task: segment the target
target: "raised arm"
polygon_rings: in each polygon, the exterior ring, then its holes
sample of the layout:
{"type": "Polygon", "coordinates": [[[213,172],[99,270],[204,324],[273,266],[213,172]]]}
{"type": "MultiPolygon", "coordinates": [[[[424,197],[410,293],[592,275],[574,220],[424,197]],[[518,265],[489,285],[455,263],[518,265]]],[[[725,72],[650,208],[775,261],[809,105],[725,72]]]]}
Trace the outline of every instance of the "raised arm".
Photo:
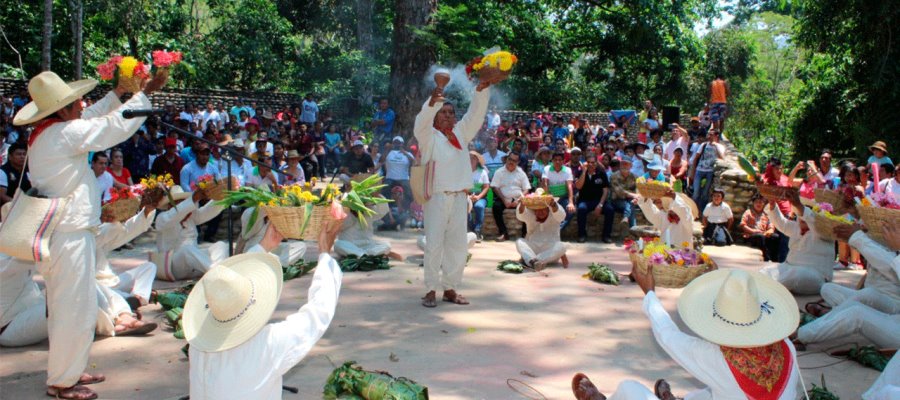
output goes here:
{"type": "Polygon", "coordinates": [[[116,234],[109,241],[108,247],[115,249],[129,242],[148,230],[150,227],[156,214],[156,210],[152,210],[146,214],[142,208],[137,214],[121,224],[122,229],[116,230],[116,234]]]}
{"type": "Polygon", "coordinates": [[[194,223],[198,225],[205,223],[214,218],[218,215],[224,210],[224,206],[218,205],[216,201],[211,200],[206,204],[200,208],[192,216],[194,223]]]}
{"type": "Polygon", "coordinates": [[[773,204],[766,205],[765,211],[771,222],[777,230],[784,233],[789,237],[800,237],[800,227],[798,222],[789,220],[783,215],[778,207],[773,204]]]}
{"type": "Polygon", "coordinates": [[[894,260],[897,256],[896,253],[889,251],[887,248],[871,239],[868,235],[861,231],[856,231],[850,238],[848,244],[857,249],[868,261],[870,266],[877,270],[889,280],[895,283],[900,282],[897,271],[893,268],[894,260]]]}
{"type": "Polygon", "coordinates": [[[113,91],[109,91],[104,97],[82,111],[82,119],[98,118],[110,113],[123,104],[120,100],[120,97],[113,91]]]}
{"type": "Polygon", "coordinates": [[[150,100],[140,92],[111,112],[99,117],[87,119],[79,119],[71,121],[62,131],[57,141],[58,149],[75,154],[87,153],[91,151],[101,151],[112,147],[130,138],[140,127],[145,121],[146,117],[126,119],[122,116],[122,111],[128,109],[134,109],[151,108],[150,100]]]}
{"type": "Polygon", "coordinates": [[[459,128],[458,132],[462,134],[462,142],[467,143],[473,140],[481,127],[487,113],[487,109],[490,97],[490,86],[480,90],[476,89],[473,96],[466,113],[458,123],[459,128]]]}
{"type": "Polygon", "coordinates": [[[643,198],[638,204],[642,211],[644,215],[647,219],[654,227],[661,228],[666,220],[667,216],[665,211],[661,210],[654,205],[651,199],[647,198],[643,198]]]}
{"type": "Polygon", "coordinates": [[[419,145],[419,148],[423,155],[423,162],[429,161],[431,154],[431,150],[434,137],[433,128],[435,116],[443,104],[436,102],[433,106],[429,105],[430,98],[424,102],[420,112],[417,114],[414,125],[414,135],[419,145]]]}
{"type": "Polygon", "coordinates": [[[156,230],[164,230],[170,228],[172,224],[179,224],[187,215],[196,210],[196,204],[190,199],[183,201],[173,208],[158,214],[156,221],[156,230]]]}

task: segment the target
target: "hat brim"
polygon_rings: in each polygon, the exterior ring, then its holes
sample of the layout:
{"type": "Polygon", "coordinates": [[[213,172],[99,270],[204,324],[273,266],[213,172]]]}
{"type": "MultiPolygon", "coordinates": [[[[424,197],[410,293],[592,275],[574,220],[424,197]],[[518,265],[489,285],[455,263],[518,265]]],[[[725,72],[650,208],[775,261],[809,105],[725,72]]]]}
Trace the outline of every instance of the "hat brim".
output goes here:
{"type": "Polygon", "coordinates": [[[28,103],[17,112],[12,123],[17,126],[28,125],[41,120],[46,117],[67,106],[79,98],[93,90],[97,85],[98,81],[91,79],[85,79],[66,84],[73,90],[71,94],[58,100],[56,104],[43,110],[38,108],[37,104],[33,101],[28,103]]]}
{"type": "Polygon", "coordinates": [[[206,352],[220,352],[239,346],[257,334],[268,322],[278,304],[283,285],[281,264],[277,256],[266,253],[249,253],[231,257],[213,266],[213,268],[228,268],[253,282],[255,301],[240,318],[224,323],[217,322],[207,307],[203,278],[194,286],[184,306],[183,323],[185,338],[193,348],[206,352]]]}
{"type": "Polygon", "coordinates": [[[731,272],[731,269],[720,269],[702,275],[691,282],[683,291],[678,300],[678,311],[681,318],[692,331],[707,341],[723,346],[739,348],[760,347],[783,340],[796,330],[799,323],[799,313],[796,302],[788,290],[778,282],[758,272],[746,271],[755,283],[760,301],[767,302],[772,309],[771,314],[766,314],[755,324],[748,326],[739,326],[733,325],[713,316],[713,305],[720,289],[731,272]]]}
{"type": "MultiPolygon", "coordinates": [[[[691,198],[684,193],[678,192],[675,195],[690,207],[693,219],[698,218],[699,214],[699,209],[696,204],[691,198]]],[[[663,197],[662,202],[664,209],[668,210],[672,201],[674,201],[668,197],[663,197]]]]}
{"type": "Polygon", "coordinates": [[[873,145],[871,146],[869,146],[869,150],[878,150],[882,151],[886,154],[888,154],[888,152],[886,148],[881,146],[873,145]]]}

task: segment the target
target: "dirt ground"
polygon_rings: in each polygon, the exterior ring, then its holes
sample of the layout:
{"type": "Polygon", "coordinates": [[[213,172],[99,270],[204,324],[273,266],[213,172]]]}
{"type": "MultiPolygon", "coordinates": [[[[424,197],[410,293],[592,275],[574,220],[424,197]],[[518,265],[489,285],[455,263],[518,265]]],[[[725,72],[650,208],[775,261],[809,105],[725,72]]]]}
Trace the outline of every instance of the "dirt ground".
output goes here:
{"type": "MultiPolygon", "coordinates": [[[[418,300],[424,293],[421,253],[415,246],[416,231],[384,234],[406,261],[393,263],[392,270],[345,274],[335,318],[325,335],[301,363],[285,375],[283,384],[299,388],[299,394],[284,392],[284,399],[319,398],[329,372],[347,360],[354,360],[367,369],[385,370],[396,376],[405,376],[427,386],[432,399],[572,399],[570,380],[575,372],[585,372],[608,396],[622,379],[631,378],[651,386],[657,378],[667,378],[678,396],[701,387],[655,343],[647,320],[641,310],[642,292],[625,278],[620,286],[603,285],[581,278],[590,262],[602,262],[625,274],[631,269],[622,247],[597,243],[569,244],[570,269],[556,265],[540,273],[508,274],[494,270],[498,261],[518,258],[513,243],[485,241],[474,246],[461,291],[473,303],[465,307],[441,302],[436,309],[424,309],[418,300]]],[[[103,399],[177,399],[188,393],[188,362],[180,350],[184,342],[176,339],[165,328],[144,337],[98,338],[92,347],[89,371],[106,373],[108,381],[94,386],[103,399]]],[[[847,348],[855,342],[868,345],[860,336],[839,341],[810,346],[808,351],[800,354],[799,362],[807,388],[825,378],[828,388],[844,399],[858,399],[877,377],[879,372],[829,356],[822,351],[847,348]]],[[[0,399],[43,399],[47,342],[32,346],[0,349],[0,399]]],[[[758,252],[745,247],[706,248],[721,267],[757,270],[762,264],[758,252]]],[[[305,303],[310,276],[287,282],[273,321],[281,320],[305,303]]],[[[117,269],[126,269],[144,259],[152,238],[142,236],[136,250],[115,252],[113,262],[117,269]]],[[[680,290],[658,289],[661,300],[680,325],[675,306],[680,290]]],[[[837,272],[836,282],[854,286],[861,274],[852,271],[837,272]]],[[[143,307],[145,317],[165,325],[158,305],[143,307]]],[[[169,288],[181,285],[157,281],[156,288],[169,288]]],[[[314,251],[307,252],[305,259],[315,259],[314,251]]],[[[812,298],[799,298],[801,305],[812,298]]]]}

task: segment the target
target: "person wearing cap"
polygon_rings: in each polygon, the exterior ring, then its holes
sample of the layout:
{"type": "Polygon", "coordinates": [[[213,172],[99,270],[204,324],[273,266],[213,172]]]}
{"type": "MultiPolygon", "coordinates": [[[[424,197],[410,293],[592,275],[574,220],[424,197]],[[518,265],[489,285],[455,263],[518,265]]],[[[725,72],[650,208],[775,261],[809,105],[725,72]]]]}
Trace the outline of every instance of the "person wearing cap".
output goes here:
{"type": "Polygon", "coordinates": [[[300,165],[301,158],[302,158],[297,150],[290,150],[287,155],[287,165],[281,169],[282,171],[290,176],[282,176],[283,181],[282,185],[303,185],[306,181],[304,170],[300,165]]]}
{"type": "Polygon", "coordinates": [[[439,285],[443,288],[442,300],[459,305],[469,304],[468,300],[455,290],[461,285],[466,256],[466,229],[468,193],[472,185],[468,146],[477,134],[485,118],[490,97],[490,86],[505,78],[498,77],[497,81],[481,80],[476,87],[468,111],[457,124],[456,110],[454,105],[445,101],[443,89],[437,86],[429,99],[425,101],[415,120],[414,133],[423,154],[422,163],[434,162],[434,174],[430,191],[431,197],[424,206],[425,219],[429,222],[424,226],[427,239],[424,265],[426,292],[422,304],[430,308],[436,306],[436,291],[439,285]]]}
{"type": "Polygon", "coordinates": [[[541,185],[544,170],[552,163],[552,150],[547,146],[542,146],[534,156],[530,170],[532,182],[531,181],[532,186],[537,187],[541,185]]]}
{"type": "Polygon", "coordinates": [[[728,204],[724,202],[725,193],[723,188],[715,187],[712,193],[712,201],[702,210],[703,238],[707,244],[722,245],[731,245],[733,241],[730,233],[734,218],[733,212],[728,204]],[[717,239],[719,235],[722,235],[722,240],[717,239]]]}
{"type": "Polygon", "coordinates": [[[639,196],[636,192],[636,178],[631,172],[632,158],[625,156],[620,159],[620,169],[610,176],[611,200],[605,203],[602,211],[604,216],[602,239],[603,243],[612,243],[611,236],[614,219],[616,212],[623,212],[623,217],[622,222],[627,224],[632,228],[636,223],[636,218],[633,211],[633,206],[638,203],[639,196]]]}
{"type": "Polygon", "coordinates": [[[334,245],[334,253],[341,257],[353,256],[357,257],[368,256],[394,256],[397,254],[391,252],[391,242],[376,240],[374,236],[374,223],[379,220],[385,217],[390,211],[388,204],[382,203],[368,206],[374,211],[373,215],[363,217],[365,221],[360,221],[360,217],[351,212],[343,222],[338,238],[334,245]]]}
{"type": "Polygon", "coordinates": [[[341,179],[348,183],[351,177],[358,174],[371,174],[375,166],[372,156],[365,150],[365,144],[359,139],[353,142],[350,150],[344,156],[340,167],[341,179]]]}
{"type": "MultiPolygon", "coordinates": [[[[799,347],[808,344],[846,338],[859,333],[880,348],[896,348],[900,346],[900,306],[900,259],[894,251],[900,243],[895,243],[895,247],[891,249],[873,240],[857,225],[847,225],[835,226],[834,235],[839,240],[846,240],[863,254],[869,262],[869,268],[862,290],[856,290],[833,283],[822,284],[821,294],[824,301],[807,304],[805,308],[809,313],[818,318],[800,327],[797,331],[795,342],[799,347]]],[[[886,229],[885,236],[897,238],[900,233],[895,225],[886,229]]]]}
{"type": "Polygon", "coordinates": [[[725,151],[725,147],[718,142],[718,132],[714,129],[710,129],[707,135],[707,141],[699,145],[690,162],[689,176],[691,177],[693,188],[692,192],[694,201],[702,210],[709,203],[709,194],[712,187],[715,176],[715,167],[717,160],[724,159],[725,151]]]}
{"type": "MultiPolygon", "coordinates": [[[[700,122],[700,118],[696,116],[692,116],[690,120],[690,127],[686,131],[688,142],[694,142],[700,137],[706,135],[706,129],[702,129],[700,122]]],[[[685,153],[687,153],[688,149],[685,149],[685,153]]],[[[679,126],[676,127],[683,129],[679,126]]]]}
{"type": "Polygon", "coordinates": [[[177,148],[177,139],[169,137],[164,139],[164,150],[163,154],[155,158],[152,164],[151,170],[151,174],[161,176],[168,174],[171,175],[176,185],[180,183],[180,175],[185,163],[182,158],[178,155],[177,148]]]}
{"type": "Polygon", "coordinates": [[[386,191],[395,186],[401,186],[404,190],[404,202],[409,202],[411,198],[410,175],[410,167],[415,163],[415,158],[411,152],[404,148],[405,140],[400,136],[395,136],[392,140],[392,148],[385,157],[385,162],[384,164],[386,191]]]}
{"type": "MultiPolygon", "coordinates": [[[[235,246],[235,254],[240,254],[249,252],[263,241],[271,223],[269,221],[265,212],[262,208],[252,207],[245,209],[241,216],[241,230],[235,246]],[[249,224],[253,214],[258,208],[257,215],[253,225],[249,224]]],[[[267,252],[278,257],[282,266],[289,266],[302,259],[307,248],[306,242],[294,240],[289,240],[278,244],[267,252]]]]}
{"type": "Polygon", "coordinates": [[[556,201],[548,201],[547,205],[537,208],[526,207],[522,201],[518,203],[516,215],[517,219],[525,224],[525,237],[516,240],[516,248],[524,264],[538,272],[549,264],[560,260],[564,268],[568,268],[569,262],[566,256],[566,246],[560,240],[560,226],[567,217],[565,212],[556,201]]]}
{"type": "Polygon", "coordinates": [[[185,165],[180,172],[180,185],[185,192],[191,191],[191,187],[196,184],[199,178],[205,175],[211,175],[217,179],[221,179],[218,166],[210,160],[211,151],[207,143],[199,141],[195,141],[192,147],[195,152],[196,158],[185,165]]]}
{"type": "Polygon", "coordinates": [[[894,164],[890,157],[887,156],[888,152],[887,146],[884,141],[877,141],[868,147],[869,151],[873,153],[867,160],[867,165],[877,164],[879,165],[883,164],[887,164],[894,165],[894,164]]]}
{"type": "Polygon", "coordinates": [[[260,244],[248,250],[248,254],[238,255],[219,262],[195,285],[184,306],[183,323],[185,337],[190,345],[189,354],[190,398],[195,400],[218,399],[280,399],[282,394],[282,376],[301,361],[326,331],[334,316],[341,286],[342,273],[338,264],[329,253],[341,223],[340,218],[331,222],[321,230],[318,238],[319,256],[308,294],[308,302],[281,322],[269,323],[280,299],[283,285],[282,266],[277,257],[267,253],[276,248],[283,238],[270,224],[260,244]]]}
{"type": "MultiPolygon", "coordinates": [[[[214,262],[224,259],[228,253],[228,245],[222,241],[214,243],[207,249],[201,249],[198,244],[198,231],[197,226],[206,223],[219,215],[224,207],[213,201],[209,201],[201,207],[200,202],[207,199],[204,191],[184,192],[179,185],[171,189],[171,197],[177,204],[165,211],[158,213],[155,224],[157,232],[156,240],[157,256],[166,262],[157,262],[158,270],[158,278],[168,280],[178,280],[194,278],[201,276],[207,271],[214,262]]],[[[168,202],[164,197],[164,204],[168,202]]]]}
{"type": "Polygon", "coordinates": [[[95,176],[86,160],[88,153],[101,151],[125,141],[138,130],[147,118],[123,119],[121,110],[150,108],[151,104],[147,96],[164,86],[167,77],[160,75],[142,83],[142,89],[123,104],[119,99],[126,91],[120,85],[88,109],[83,109],[81,98],[97,85],[97,81],[90,79],[67,83],[53,72],[45,71],[32,78],[27,88],[34,101],[21,108],[14,117],[13,124],[17,126],[37,124],[29,138],[29,176],[33,188],[44,197],[71,199],[50,239],[49,256],[36,265],[46,281],[50,347],[48,360],[47,395],[65,397],[97,398],[97,394],[79,383],[92,383],[106,378],[101,375],[85,374],[98,311],[94,278],[96,247],[92,228],[100,224],[100,198],[95,176]]]}
{"type": "Polygon", "coordinates": [[[564,209],[565,217],[561,222],[560,226],[560,230],[564,229],[575,215],[576,207],[574,200],[575,195],[573,185],[574,177],[570,168],[564,164],[565,153],[561,152],[555,152],[552,157],[552,162],[543,170],[541,186],[545,192],[556,198],[558,203],[564,209]]]}
{"type": "MultiPolygon", "coordinates": [[[[678,299],[677,310],[683,322],[697,337],[681,331],[664,308],[655,292],[655,281],[651,269],[646,273],[632,271],[632,276],[644,292],[643,309],[649,320],[656,342],[683,368],[706,387],[686,394],[684,399],[768,399],[793,400],[805,392],[794,346],[788,338],[794,326],[799,323],[799,314],[794,297],[782,286],[763,274],[735,269],[721,269],[707,273],[695,279],[685,287],[678,299]]],[[[675,399],[670,386],[663,378],[656,382],[654,391],[633,380],[621,381],[611,399],[675,399]]],[[[606,400],[586,375],[579,373],[573,377],[572,388],[577,400],[606,400]]]]}
{"type": "Polygon", "coordinates": [[[660,233],[661,240],[668,245],[677,248],[693,248],[693,216],[691,207],[682,195],[678,195],[670,188],[666,192],[658,207],[651,198],[642,198],[638,203],[645,217],[660,233]]]}

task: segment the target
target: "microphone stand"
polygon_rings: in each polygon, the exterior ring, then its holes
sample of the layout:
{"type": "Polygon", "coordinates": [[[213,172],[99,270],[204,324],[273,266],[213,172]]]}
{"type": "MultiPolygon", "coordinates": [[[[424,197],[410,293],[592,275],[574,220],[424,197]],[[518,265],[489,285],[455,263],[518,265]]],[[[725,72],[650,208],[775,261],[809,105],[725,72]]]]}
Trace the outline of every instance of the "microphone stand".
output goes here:
{"type": "MultiPolygon", "coordinates": [[[[218,149],[221,155],[221,159],[227,162],[226,170],[227,172],[227,190],[232,191],[232,172],[231,161],[237,156],[249,161],[257,166],[269,167],[271,171],[291,179],[295,177],[269,165],[266,165],[243,155],[228,146],[221,145],[217,142],[211,141],[168,123],[163,121],[158,121],[161,125],[166,127],[184,137],[188,137],[205,143],[218,149]]],[[[229,206],[227,210],[228,250],[229,256],[232,256],[234,251],[233,244],[233,214],[232,207],[229,206]]]]}

